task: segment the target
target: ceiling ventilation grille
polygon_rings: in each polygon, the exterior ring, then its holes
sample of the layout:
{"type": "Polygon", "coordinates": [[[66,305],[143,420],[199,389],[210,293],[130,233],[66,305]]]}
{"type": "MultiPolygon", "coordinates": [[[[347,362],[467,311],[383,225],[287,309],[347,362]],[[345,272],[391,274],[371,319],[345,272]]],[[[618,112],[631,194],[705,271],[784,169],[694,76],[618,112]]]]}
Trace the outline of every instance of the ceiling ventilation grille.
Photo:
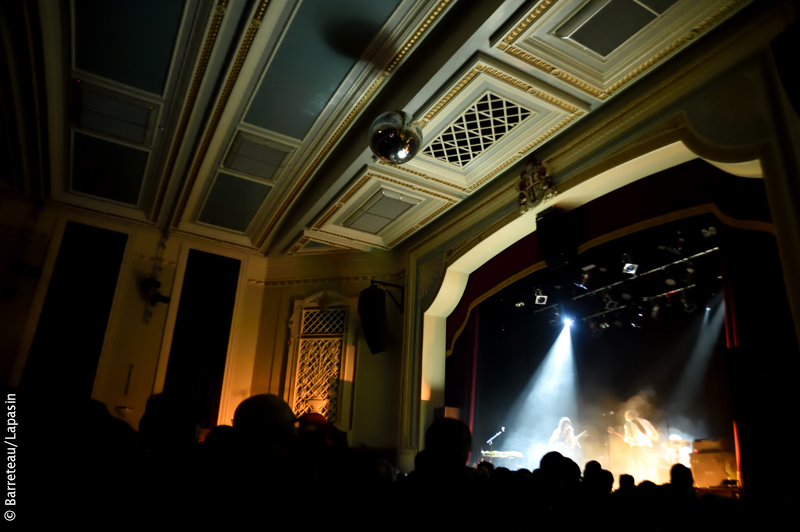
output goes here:
{"type": "Polygon", "coordinates": [[[273,179],[278,171],[285,165],[288,156],[294,148],[250,134],[239,132],[235,137],[224,163],[225,167],[253,176],[268,179],[273,179]]]}
{"type": "Polygon", "coordinates": [[[398,218],[410,208],[420,203],[422,200],[406,196],[394,191],[382,188],[343,222],[343,226],[372,234],[376,234],[385,227],[398,218]]]}
{"type": "Polygon", "coordinates": [[[530,110],[513,103],[492,93],[488,92],[462,114],[441,134],[437,137],[423,150],[423,154],[462,168],[468,164],[532,114],[530,110]]]}
{"type": "Polygon", "coordinates": [[[158,105],[136,98],[84,81],[76,79],[73,82],[73,122],[79,127],[147,146],[152,144],[158,112],[158,105]]]}

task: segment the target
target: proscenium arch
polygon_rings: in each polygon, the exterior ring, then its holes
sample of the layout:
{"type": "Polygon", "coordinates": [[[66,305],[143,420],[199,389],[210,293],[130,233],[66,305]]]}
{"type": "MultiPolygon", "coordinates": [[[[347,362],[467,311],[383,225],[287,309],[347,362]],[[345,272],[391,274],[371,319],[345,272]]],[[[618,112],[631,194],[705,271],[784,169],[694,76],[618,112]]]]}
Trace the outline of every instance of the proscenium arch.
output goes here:
{"type": "Polygon", "coordinates": [[[444,406],[445,364],[448,348],[446,344],[446,320],[456,307],[464,293],[470,274],[508,247],[536,230],[535,218],[538,212],[555,205],[566,210],[574,209],[641,179],[670,168],[700,158],[731,175],[748,178],[764,178],[760,159],[734,163],[714,161],[695,154],[683,141],[677,141],[630,160],[595,176],[561,193],[552,200],[544,203],[507,224],[483,240],[456,260],[446,269],[443,281],[432,303],[423,315],[420,425],[423,430],[433,420],[434,410],[444,406]]]}

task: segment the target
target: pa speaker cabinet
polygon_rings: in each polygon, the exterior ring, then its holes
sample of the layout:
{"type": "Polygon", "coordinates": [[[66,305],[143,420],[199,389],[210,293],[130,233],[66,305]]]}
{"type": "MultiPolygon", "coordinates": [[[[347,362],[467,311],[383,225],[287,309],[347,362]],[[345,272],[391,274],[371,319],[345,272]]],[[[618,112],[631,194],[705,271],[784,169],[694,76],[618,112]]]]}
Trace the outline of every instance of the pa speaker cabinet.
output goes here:
{"type": "Polygon", "coordinates": [[[536,233],[540,249],[547,266],[551,269],[556,269],[570,263],[577,255],[577,247],[574,220],[574,215],[567,214],[555,207],[551,207],[538,214],[536,220],[536,233]]]}
{"type": "Polygon", "coordinates": [[[691,454],[691,470],[697,487],[711,487],[721,485],[724,480],[738,480],[736,468],[735,455],[733,452],[720,451],[703,451],[691,454]]]}

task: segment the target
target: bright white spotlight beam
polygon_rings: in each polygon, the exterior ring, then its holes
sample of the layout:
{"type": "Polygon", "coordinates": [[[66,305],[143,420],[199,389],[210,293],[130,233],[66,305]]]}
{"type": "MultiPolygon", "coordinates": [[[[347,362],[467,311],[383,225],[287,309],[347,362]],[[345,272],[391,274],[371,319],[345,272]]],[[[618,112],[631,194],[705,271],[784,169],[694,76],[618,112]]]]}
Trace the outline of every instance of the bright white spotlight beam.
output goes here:
{"type": "Polygon", "coordinates": [[[571,326],[571,325],[573,322],[573,320],[568,318],[565,318],[563,321],[566,326],[571,326]]]}

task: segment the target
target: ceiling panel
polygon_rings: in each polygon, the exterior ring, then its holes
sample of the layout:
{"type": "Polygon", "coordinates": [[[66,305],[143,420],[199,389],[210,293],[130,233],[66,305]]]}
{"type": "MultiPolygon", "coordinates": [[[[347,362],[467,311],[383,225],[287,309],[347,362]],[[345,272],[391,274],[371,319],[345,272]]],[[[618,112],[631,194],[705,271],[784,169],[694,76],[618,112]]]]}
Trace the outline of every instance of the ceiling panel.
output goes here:
{"type": "Polygon", "coordinates": [[[569,38],[604,57],[624,43],[656,18],[656,14],[633,0],[612,0],[587,19],[569,38]]]}
{"type": "Polygon", "coordinates": [[[99,0],[74,0],[75,48],[75,66],[81,70],[155,94],[162,94],[168,74],[173,50],[184,7],[184,0],[139,0],[135,2],[99,0]]]}
{"type": "Polygon", "coordinates": [[[245,117],[245,122],[296,139],[303,139],[358,58],[374,38],[389,16],[400,2],[396,0],[342,0],[335,2],[324,0],[304,0],[297,11],[281,44],[265,75],[245,117]]]}
{"type": "Polygon", "coordinates": [[[270,186],[251,180],[241,178],[221,172],[217,176],[198,219],[199,222],[240,232],[244,232],[271,190],[270,186]]]}
{"type": "Polygon", "coordinates": [[[238,132],[224,161],[224,167],[254,176],[272,180],[276,173],[283,165],[288,155],[292,152],[293,148],[280,143],[242,132],[238,132]]]}
{"type": "Polygon", "coordinates": [[[75,132],[73,138],[72,190],[114,201],[135,206],[138,202],[140,190],[148,160],[149,152],[77,132],[75,132]]]}
{"type": "Polygon", "coordinates": [[[145,145],[149,145],[152,141],[159,106],[152,103],[128,96],[112,90],[80,80],[74,80],[73,87],[73,120],[78,126],[112,136],[145,145]]]}

